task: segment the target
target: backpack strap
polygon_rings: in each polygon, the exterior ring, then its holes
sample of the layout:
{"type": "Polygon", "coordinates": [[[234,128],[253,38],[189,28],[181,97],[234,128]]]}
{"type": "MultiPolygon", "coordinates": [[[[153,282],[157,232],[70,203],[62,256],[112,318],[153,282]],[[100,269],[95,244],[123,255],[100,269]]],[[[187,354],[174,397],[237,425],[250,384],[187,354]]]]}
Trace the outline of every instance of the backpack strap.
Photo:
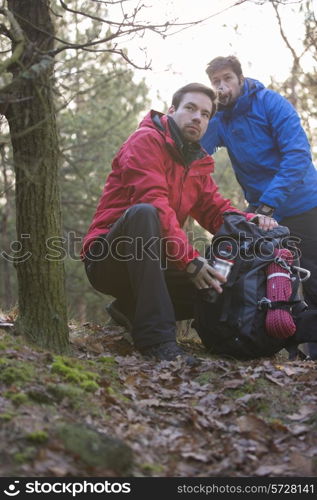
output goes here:
{"type": "Polygon", "coordinates": [[[232,287],[235,283],[240,272],[242,262],[240,258],[236,259],[228,277],[228,279],[225,284],[225,288],[226,292],[224,295],[224,297],[220,319],[221,323],[227,321],[231,309],[233,293],[232,292],[232,287]]]}
{"type": "Polygon", "coordinates": [[[272,301],[266,297],[264,297],[259,301],[258,302],[258,310],[263,310],[265,311],[279,309],[286,310],[290,312],[292,312],[292,310],[293,306],[303,301],[299,300],[277,301],[272,301]]]}

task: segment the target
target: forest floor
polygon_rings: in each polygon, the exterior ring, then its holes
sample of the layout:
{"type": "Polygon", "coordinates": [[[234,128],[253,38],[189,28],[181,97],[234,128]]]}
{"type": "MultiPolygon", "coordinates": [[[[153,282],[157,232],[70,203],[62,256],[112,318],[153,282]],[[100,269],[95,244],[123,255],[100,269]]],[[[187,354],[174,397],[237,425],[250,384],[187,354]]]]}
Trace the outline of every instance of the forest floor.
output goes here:
{"type": "Polygon", "coordinates": [[[190,368],[180,361],[158,363],[144,360],[132,347],[123,328],[114,325],[102,326],[94,324],[79,325],[74,323],[70,325],[71,356],[60,356],[25,344],[21,338],[13,335],[8,328],[0,330],[0,475],[24,477],[77,477],[81,476],[98,477],[168,477],[313,476],[317,476],[317,363],[312,361],[288,361],[283,352],[273,358],[247,362],[240,362],[207,355],[196,337],[182,339],[183,348],[201,358],[201,366],[190,368]]]}

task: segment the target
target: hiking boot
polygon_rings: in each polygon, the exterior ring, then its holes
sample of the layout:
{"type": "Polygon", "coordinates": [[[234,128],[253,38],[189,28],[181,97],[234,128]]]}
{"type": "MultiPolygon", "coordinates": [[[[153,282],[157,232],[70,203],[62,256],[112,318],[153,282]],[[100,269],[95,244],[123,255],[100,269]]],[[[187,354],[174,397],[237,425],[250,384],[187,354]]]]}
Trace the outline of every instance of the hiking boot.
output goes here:
{"type": "Polygon", "coordinates": [[[132,322],[124,312],[120,309],[119,302],[116,298],[114,301],[109,304],[106,305],[106,308],[107,312],[112,319],[119,325],[124,327],[129,331],[131,331],[132,327],[132,322]]]}
{"type": "Polygon", "coordinates": [[[153,345],[142,349],[141,352],[145,358],[154,359],[161,361],[165,360],[170,361],[176,360],[179,355],[188,365],[193,367],[198,365],[200,363],[198,359],[192,356],[186,354],[179,346],[175,341],[170,341],[164,343],[153,345]]]}

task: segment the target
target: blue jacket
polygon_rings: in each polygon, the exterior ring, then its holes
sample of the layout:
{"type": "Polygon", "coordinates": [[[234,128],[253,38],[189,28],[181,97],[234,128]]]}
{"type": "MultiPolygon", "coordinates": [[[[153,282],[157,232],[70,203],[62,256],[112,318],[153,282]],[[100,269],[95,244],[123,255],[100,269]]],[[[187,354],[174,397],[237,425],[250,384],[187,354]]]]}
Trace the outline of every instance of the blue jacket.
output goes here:
{"type": "Polygon", "coordinates": [[[244,84],[243,92],[232,107],[217,112],[210,122],[207,130],[201,142],[202,146],[212,155],[218,147],[226,146],[238,181],[243,189],[246,200],[251,204],[257,206],[262,203],[275,207],[274,217],[279,221],[284,217],[300,214],[317,206],[317,171],[312,162],[309,142],[301,125],[299,116],[291,104],[279,94],[271,90],[265,88],[263,84],[255,80],[247,78],[244,84]]]}

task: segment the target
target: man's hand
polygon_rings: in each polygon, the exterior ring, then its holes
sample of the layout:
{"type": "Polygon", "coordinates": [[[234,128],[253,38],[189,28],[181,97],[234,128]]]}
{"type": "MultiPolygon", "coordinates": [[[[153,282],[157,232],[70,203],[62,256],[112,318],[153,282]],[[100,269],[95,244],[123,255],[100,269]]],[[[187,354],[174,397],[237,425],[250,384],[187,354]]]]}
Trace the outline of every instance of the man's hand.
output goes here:
{"type": "Polygon", "coordinates": [[[213,267],[209,265],[208,261],[202,257],[197,257],[187,265],[186,271],[192,281],[198,289],[210,288],[214,288],[218,293],[222,293],[222,288],[218,282],[222,283],[226,283],[226,278],[217,272],[213,267]]]}
{"type": "Polygon", "coordinates": [[[276,227],[278,226],[278,224],[276,220],[270,217],[263,215],[258,214],[260,215],[257,215],[248,221],[251,222],[256,223],[262,230],[266,231],[271,230],[276,227]]]}

